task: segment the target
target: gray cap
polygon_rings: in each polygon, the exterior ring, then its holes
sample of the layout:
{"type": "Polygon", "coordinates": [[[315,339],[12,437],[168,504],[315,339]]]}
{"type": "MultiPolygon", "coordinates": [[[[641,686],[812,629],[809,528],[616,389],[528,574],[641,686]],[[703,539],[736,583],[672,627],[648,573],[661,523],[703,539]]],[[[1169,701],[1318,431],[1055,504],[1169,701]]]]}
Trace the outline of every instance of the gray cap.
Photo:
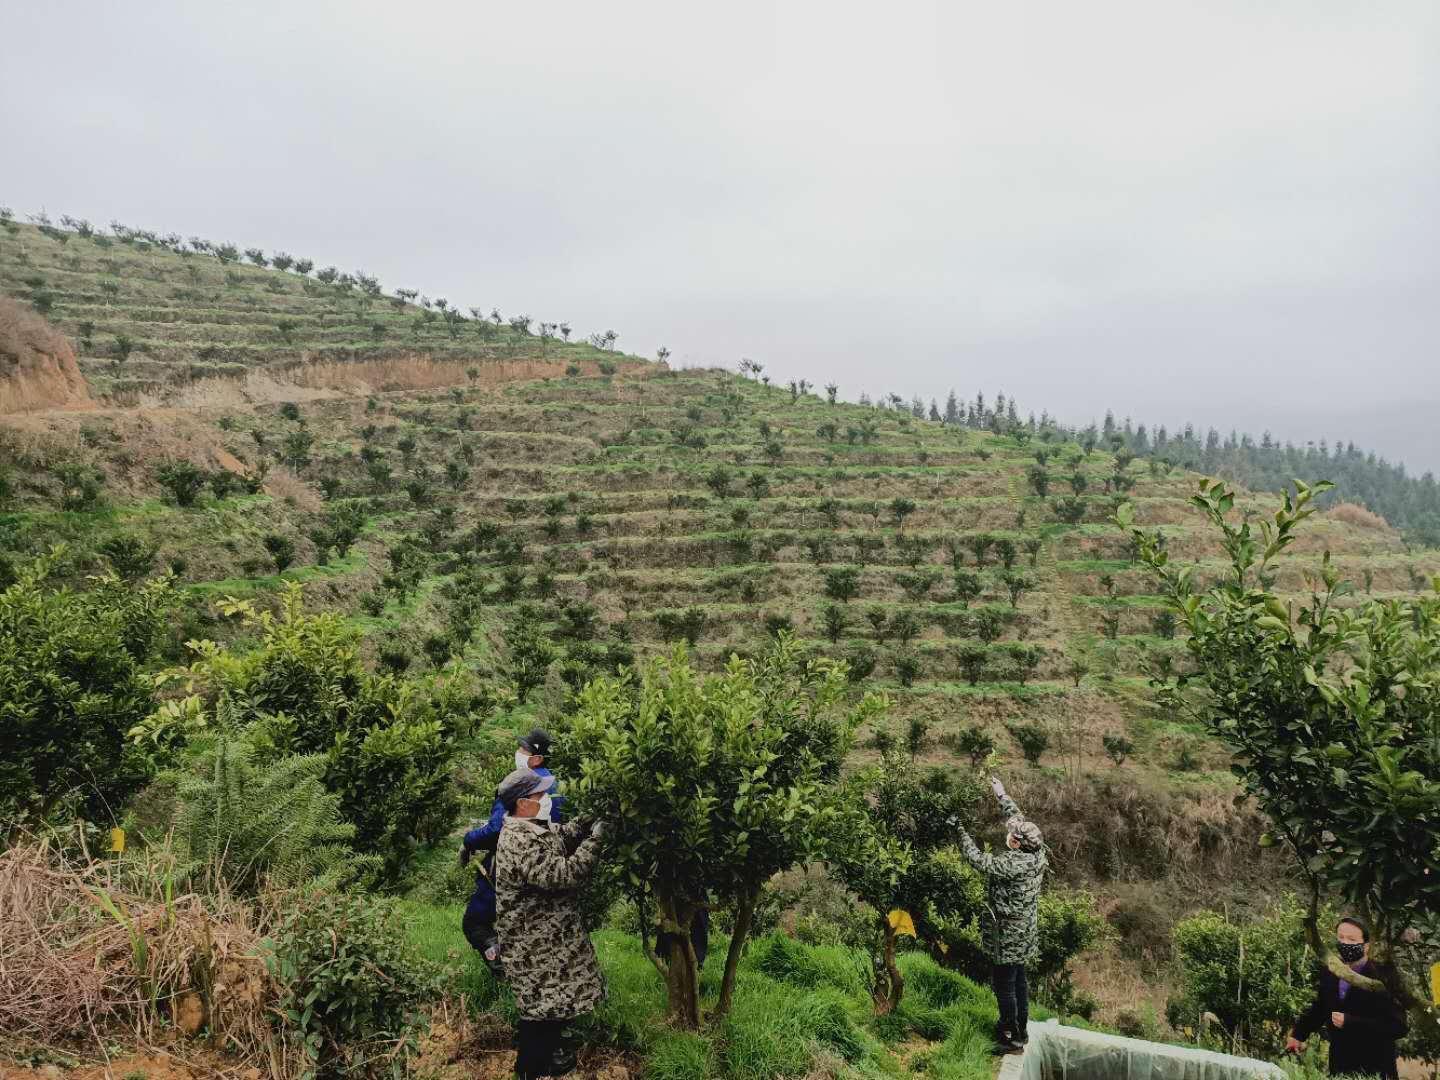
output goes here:
{"type": "Polygon", "coordinates": [[[512,813],[518,800],[532,795],[551,791],[556,786],[556,779],[553,775],[543,776],[527,768],[514,770],[505,776],[500,782],[497,789],[497,797],[507,811],[512,813]]]}
{"type": "Polygon", "coordinates": [[[1014,836],[1023,850],[1034,852],[1042,850],[1043,842],[1041,831],[1038,826],[1023,817],[1017,816],[1008,819],[1006,823],[1007,834],[1014,836]]]}

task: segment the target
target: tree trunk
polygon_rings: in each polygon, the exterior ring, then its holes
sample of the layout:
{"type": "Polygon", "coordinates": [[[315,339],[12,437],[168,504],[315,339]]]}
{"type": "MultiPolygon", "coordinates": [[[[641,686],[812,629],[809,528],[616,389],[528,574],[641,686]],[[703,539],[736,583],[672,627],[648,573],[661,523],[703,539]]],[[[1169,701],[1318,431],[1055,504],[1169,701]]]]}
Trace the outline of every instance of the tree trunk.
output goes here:
{"type": "Polygon", "coordinates": [[[665,960],[663,972],[667,988],[667,1005],[668,1013],[673,1022],[686,1029],[693,1030],[699,1028],[699,974],[693,943],[690,935],[696,908],[692,904],[663,896],[659,901],[660,929],[671,936],[668,956],[665,960]]]}
{"type": "Polygon", "coordinates": [[[742,898],[737,906],[735,924],[727,954],[725,967],[719,999],[714,1015],[717,1020],[727,1015],[730,1010],[734,983],[739,959],[752,924],[754,911],[758,897],[754,892],[742,898]]]}
{"type": "Polygon", "coordinates": [[[636,897],[636,904],[640,927],[640,940],[644,954],[656,968],[662,979],[668,983],[669,974],[666,960],[660,957],[651,945],[649,937],[649,913],[642,894],[636,897]]]}
{"type": "Polygon", "coordinates": [[[880,918],[883,934],[881,963],[881,970],[877,975],[876,985],[873,996],[877,1015],[887,1015],[899,1005],[903,993],[904,983],[903,978],[895,962],[896,933],[887,916],[882,914],[880,918]]]}

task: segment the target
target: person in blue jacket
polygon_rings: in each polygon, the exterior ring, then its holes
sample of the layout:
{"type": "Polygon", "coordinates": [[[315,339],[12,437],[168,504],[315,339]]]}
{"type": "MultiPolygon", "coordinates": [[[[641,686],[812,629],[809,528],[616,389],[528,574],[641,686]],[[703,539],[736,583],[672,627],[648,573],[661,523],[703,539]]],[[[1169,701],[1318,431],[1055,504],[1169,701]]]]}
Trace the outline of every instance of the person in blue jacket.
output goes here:
{"type": "MultiPolygon", "coordinates": [[[[461,865],[468,865],[478,852],[481,856],[475,887],[462,919],[462,931],[473,948],[480,952],[486,964],[497,977],[504,977],[496,928],[496,892],[494,878],[495,851],[506,814],[505,806],[496,798],[489,818],[484,824],[465,833],[460,856],[461,865]]],[[[545,778],[553,775],[544,764],[550,753],[552,739],[545,730],[537,728],[519,739],[515,756],[515,768],[531,770],[545,778]]],[[[554,796],[551,802],[551,821],[563,823],[563,796],[554,796]]]]}

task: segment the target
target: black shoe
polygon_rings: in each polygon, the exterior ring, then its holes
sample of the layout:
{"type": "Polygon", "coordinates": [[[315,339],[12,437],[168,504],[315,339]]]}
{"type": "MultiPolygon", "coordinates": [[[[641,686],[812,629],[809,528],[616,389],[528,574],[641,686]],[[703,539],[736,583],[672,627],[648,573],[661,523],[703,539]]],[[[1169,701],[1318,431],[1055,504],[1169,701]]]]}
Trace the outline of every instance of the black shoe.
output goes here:
{"type": "Polygon", "coordinates": [[[991,1053],[995,1055],[1007,1055],[1021,1052],[1023,1048],[1010,1031],[997,1031],[995,1045],[991,1053]]]}

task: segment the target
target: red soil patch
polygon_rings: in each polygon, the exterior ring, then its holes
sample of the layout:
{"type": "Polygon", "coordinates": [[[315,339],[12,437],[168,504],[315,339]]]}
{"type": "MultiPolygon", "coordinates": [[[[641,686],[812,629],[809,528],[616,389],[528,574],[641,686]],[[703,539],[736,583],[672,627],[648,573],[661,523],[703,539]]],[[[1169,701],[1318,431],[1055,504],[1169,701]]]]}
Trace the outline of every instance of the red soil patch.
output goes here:
{"type": "Polygon", "coordinates": [[[43,319],[12,300],[0,298],[0,412],[19,412],[40,409],[86,409],[94,407],[68,340],[43,319]]]}

